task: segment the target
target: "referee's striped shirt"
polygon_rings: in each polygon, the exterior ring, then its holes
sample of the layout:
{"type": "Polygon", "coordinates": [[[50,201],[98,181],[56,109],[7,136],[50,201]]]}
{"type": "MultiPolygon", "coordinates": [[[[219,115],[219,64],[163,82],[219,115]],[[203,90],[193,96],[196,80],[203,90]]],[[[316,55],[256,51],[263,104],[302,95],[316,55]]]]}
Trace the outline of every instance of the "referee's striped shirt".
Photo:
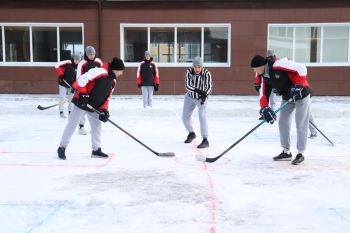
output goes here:
{"type": "Polygon", "coordinates": [[[196,99],[200,98],[198,93],[194,92],[195,88],[199,89],[206,92],[207,96],[211,95],[212,89],[212,79],[211,74],[206,68],[202,68],[202,70],[199,75],[195,74],[195,73],[193,68],[189,68],[186,72],[186,81],[185,85],[186,89],[191,97],[196,99]]]}

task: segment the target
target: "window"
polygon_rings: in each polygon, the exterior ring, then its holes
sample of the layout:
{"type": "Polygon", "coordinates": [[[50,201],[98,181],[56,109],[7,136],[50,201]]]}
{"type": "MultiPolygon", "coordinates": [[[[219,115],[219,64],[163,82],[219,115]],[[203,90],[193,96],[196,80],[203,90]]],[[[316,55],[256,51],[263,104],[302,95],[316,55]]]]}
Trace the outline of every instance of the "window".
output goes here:
{"type": "Polygon", "coordinates": [[[178,38],[177,41],[177,61],[180,63],[192,62],[190,61],[197,56],[201,56],[201,28],[196,27],[198,28],[178,28],[177,33],[178,38]]]}
{"type": "Polygon", "coordinates": [[[65,60],[70,59],[71,55],[75,53],[79,53],[83,54],[84,48],[82,41],[83,41],[82,35],[82,31],[81,27],[61,27],[59,28],[60,48],[60,60],[65,60]]]}
{"type": "Polygon", "coordinates": [[[0,66],[14,66],[18,65],[25,66],[51,66],[62,60],[70,59],[74,52],[78,52],[83,53],[83,35],[82,24],[63,24],[41,23],[0,23],[0,27],[3,32],[0,36],[1,49],[0,47],[0,66]]]}
{"type": "Polygon", "coordinates": [[[269,25],[268,42],[268,48],[274,50],[276,55],[279,57],[287,57],[298,62],[302,62],[310,66],[345,66],[350,65],[350,60],[349,51],[350,45],[349,41],[350,27],[350,23],[328,23],[326,24],[315,24],[309,25],[305,24],[277,25],[269,25]]]}
{"type": "Polygon", "coordinates": [[[32,29],[33,47],[33,61],[36,62],[53,62],[57,61],[57,29],[53,27],[33,27],[32,29]]]}
{"type": "Polygon", "coordinates": [[[26,62],[30,61],[30,54],[29,33],[29,27],[14,27],[8,26],[10,27],[5,27],[5,57],[6,61],[26,62]]]}
{"type": "MultiPolygon", "coordinates": [[[[3,60],[3,50],[4,52],[3,47],[3,43],[2,36],[0,36],[0,62],[4,61],[3,60]]],[[[3,28],[4,27],[0,27],[0,34],[2,34],[3,28]]]]}
{"type": "Polygon", "coordinates": [[[125,36],[124,41],[125,41],[124,48],[125,53],[124,60],[126,62],[137,62],[141,61],[144,57],[144,53],[147,49],[147,28],[139,28],[135,27],[137,28],[127,28],[124,33],[125,36]]]}
{"type": "Polygon", "coordinates": [[[181,67],[190,65],[194,57],[198,56],[202,57],[206,66],[226,67],[230,66],[230,47],[231,29],[229,24],[206,24],[204,25],[198,24],[121,24],[120,42],[121,44],[121,56],[128,66],[137,66],[139,62],[143,60],[145,51],[149,50],[153,59],[160,66],[179,66],[181,67]]]}
{"type": "Polygon", "coordinates": [[[150,39],[151,47],[150,51],[153,57],[154,61],[159,62],[174,62],[174,28],[151,28],[150,33],[150,39]]]}

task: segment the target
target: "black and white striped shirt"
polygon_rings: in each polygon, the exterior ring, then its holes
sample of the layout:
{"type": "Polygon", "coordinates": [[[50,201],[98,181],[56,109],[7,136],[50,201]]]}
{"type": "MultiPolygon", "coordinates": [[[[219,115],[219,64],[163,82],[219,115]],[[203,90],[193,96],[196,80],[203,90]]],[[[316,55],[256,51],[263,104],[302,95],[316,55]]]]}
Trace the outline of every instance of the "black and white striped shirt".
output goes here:
{"type": "Polygon", "coordinates": [[[211,74],[206,68],[202,68],[202,70],[199,74],[195,74],[194,69],[195,68],[189,68],[186,72],[186,78],[185,87],[189,94],[192,98],[198,99],[200,98],[198,93],[194,92],[195,88],[206,92],[207,96],[211,95],[212,89],[212,79],[211,74]]]}

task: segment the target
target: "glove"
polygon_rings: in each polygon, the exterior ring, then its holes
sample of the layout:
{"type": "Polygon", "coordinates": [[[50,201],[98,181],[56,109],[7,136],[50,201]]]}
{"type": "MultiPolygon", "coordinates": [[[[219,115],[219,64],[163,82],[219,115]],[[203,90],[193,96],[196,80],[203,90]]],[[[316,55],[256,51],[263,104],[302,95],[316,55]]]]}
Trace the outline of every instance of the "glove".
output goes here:
{"type": "Polygon", "coordinates": [[[205,104],[203,103],[205,102],[207,97],[207,93],[204,91],[197,88],[195,88],[194,91],[195,92],[199,94],[199,99],[201,100],[201,104],[205,104]]]}
{"type": "Polygon", "coordinates": [[[76,89],[72,87],[70,92],[73,94],[77,93],[76,92],[76,89]]]}
{"type": "Polygon", "coordinates": [[[103,122],[107,122],[109,118],[109,111],[107,110],[100,110],[99,119],[100,120],[103,122]]]}
{"type": "Polygon", "coordinates": [[[299,85],[293,85],[291,88],[291,97],[293,100],[293,102],[296,102],[297,100],[302,99],[302,94],[303,86],[299,85]]]}
{"type": "Polygon", "coordinates": [[[276,122],[277,117],[273,110],[269,107],[265,107],[261,109],[260,112],[259,112],[262,118],[263,119],[268,123],[273,124],[275,120],[276,122]]]}
{"type": "Polygon", "coordinates": [[[154,91],[158,91],[159,87],[159,84],[155,84],[154,87],[154,91]]]}
{"type": "Polygon", "coordinates": [[[195,92],[199,94],[200,96],[204,96],[207,97],[207,93],[204,91],[197,88],[195,88],[194,91],[195,92]]]}
{"type": "Polygon", "coordinates": [[[259,83],[255,83],[254,86],[257,92],[259,92],[260,88],[261,88],[261,84],[259,83]]]}
{"type": "Polygon", "coordinates": [[[90,98],[89,94],[84,93],[80,93],[82,94],[79,94],[79,98],[78,102],[81,107],[87,107],[87,105],[89,101],[89,96],[90,98]]]}
{"type": "Polygon", "coordinates": [[[139,88],[141,88],[141,84],[137,84],[139,88]]]}

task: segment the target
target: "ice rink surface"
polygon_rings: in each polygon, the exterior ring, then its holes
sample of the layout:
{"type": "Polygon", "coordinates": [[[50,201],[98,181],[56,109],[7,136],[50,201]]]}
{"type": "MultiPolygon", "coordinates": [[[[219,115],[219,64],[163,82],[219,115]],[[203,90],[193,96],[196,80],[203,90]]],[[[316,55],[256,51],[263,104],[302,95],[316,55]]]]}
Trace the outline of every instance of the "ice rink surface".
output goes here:
{"type": "MultiPolygon", "coordinates": [[[[174,233],[350,233],[350,97],[313,97],[312,112],[318,127],[336,146],[331,146],[329,142],[319,134],[317,138],[308,141],[305,164],[292,166],[289,161],[273,162],[272,157],[281,153],[277,124],[262,126],[214,163],[206,164],[195,160],[195,154],[211,157],[217,156],[260,122],[258,118],[258,96],[212,96],[209,100],[208,115],[210,148],[198,150],[195,146],[201,142],[198,117],[196,111],[193,117],[197,138],[190,144],[183,143],[187,135],[181,120],[183,96],[154,96],[153,109],[143,109],[140,96],[113,96],[110,102],[110,119],[157,152],[173,152],[177,155],[172,158],[159,158],[108,122],[103,124],[102,141],[102,150],[110,155],[109,159],[91,158],[91,135],[78,135],[77,130],[66,152],[67,160],[58,160],[56,152],[67,119],[60,119],[57,107],[42,111],[36,108],[39,104],[45,106],[57,103],[57,95],[0,95],[0,233],[174,233]]],[[[296,130],[293,122],[292,133],[292,154],[296,155],[296,130]]]]}

